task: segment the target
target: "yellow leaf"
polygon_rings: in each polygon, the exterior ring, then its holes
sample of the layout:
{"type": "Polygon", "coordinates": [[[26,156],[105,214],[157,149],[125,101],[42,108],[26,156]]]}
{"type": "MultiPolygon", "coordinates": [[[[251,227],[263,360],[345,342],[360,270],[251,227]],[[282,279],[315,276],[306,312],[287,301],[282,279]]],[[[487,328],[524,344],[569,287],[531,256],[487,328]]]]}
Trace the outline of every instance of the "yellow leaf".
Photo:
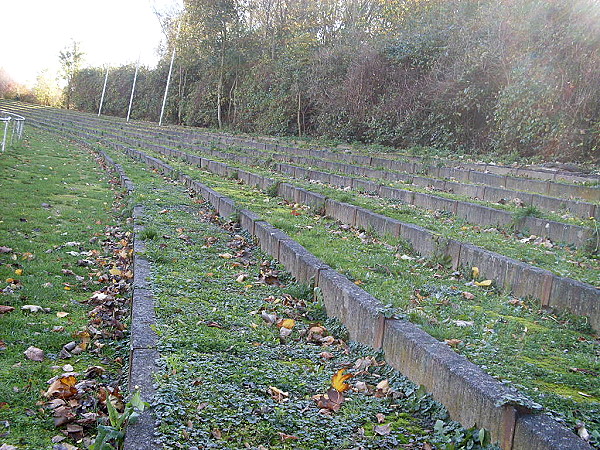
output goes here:
{"type": "Polygon", "coordinates": [[[109,273],[114,276],[117,276],[121,275],[121,270],[117,268],[113,268],[109,270],[109,273]]]}
{"type": "Polygon", "coordinates": [[[492,280],[488,280],[490,279],[479,282],[475,281],[474,283],[476,286],[487,287],[492,285],[492,280]]]}
{"type": "Polygon", "coordinates": [[[478,267],[473,267],[472,270],[472,278],[475,279],[479,277],[480,272],[478,267]]]}
{"type": "Polygon", "coordinates": [[[343,392],[350,389],[350,385],[345,382],[354,375],[350,374],[343,374],[347,369],[339,369],[333,376],[331,381],[332,387],[339,392],[343,392]]]}
{"type": "Polygon", "coordinates": [[[292,329],[295,325],[295,320],[293,319],[285,319],[278,323],[278,325],[281,329],[282,328],[292,329]]]}
{"type": "Polygon", "coordinates": [[[60,311],[62,312],[57,312],[56,315],[58,318],[63,318],[68,316],[69,314],[68,312],[60,311]]]}
{"type": "Polygon", "coordinates": [[[23,269],[17,269],[14,271],[17,276],[21,276],[23,273],[23,269]]]}

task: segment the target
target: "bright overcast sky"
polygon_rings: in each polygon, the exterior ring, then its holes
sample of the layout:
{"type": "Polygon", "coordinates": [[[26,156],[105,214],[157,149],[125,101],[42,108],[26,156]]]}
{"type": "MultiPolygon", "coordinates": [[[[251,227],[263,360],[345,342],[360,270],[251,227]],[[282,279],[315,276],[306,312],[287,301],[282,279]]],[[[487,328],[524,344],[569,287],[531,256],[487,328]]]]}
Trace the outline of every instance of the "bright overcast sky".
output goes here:
{"type": "Polygon", "coordinates": [[[73,39],[80,43],[81,50],[85,53],[83,66],[102,66],[108,64],[114,66],[135,62],[139,54],[142,64],[152,66],[158,61],[157,49],[164,38],[159,22],[154,12],[154,8],[160,11],[172,10],[181,4],[181,0],[0,0],[0,65],[14,80],[31,86],[40,73],[47,68],[53,76],[59,68],[58,55],[73,39]]]}

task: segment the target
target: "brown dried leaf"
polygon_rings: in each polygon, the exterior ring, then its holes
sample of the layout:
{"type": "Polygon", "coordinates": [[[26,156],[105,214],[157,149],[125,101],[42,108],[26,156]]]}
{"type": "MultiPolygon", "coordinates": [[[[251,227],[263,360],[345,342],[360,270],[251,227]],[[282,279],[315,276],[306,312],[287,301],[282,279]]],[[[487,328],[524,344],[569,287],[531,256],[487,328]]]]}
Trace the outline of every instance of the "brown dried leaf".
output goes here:
{"type": "Polygon", "coordinates": [[[0,305],[0,314],[4,314],[12,312],[15,308],[11,306],[0,305]]]}
{"type": "Polygon", "coordinates": [[[317,407],[321,408],[322,410],[326,410],[336,412],[339,410],[345,399],[344,395],[340,392],[332,388],[331,388],[324,394],[317,395],[312,398],[317,402],[317,407]]]}
{"type": "Polygon", "coordinates": [[[452,347],[457,347],[460,343],[464,342],[462,340],[458,339],[446,339],[444,342],[447,344],[452,347]]]}
{"type": "Polygon", "coordinates": [[[49,398],[53,398],[55,397],[63,399],[67,399],[77,394],[78,390],[74,387],[77,382],[76,376],[71,375],[57,378],[50,386],[44,395],[45,397],[49,398]]]}
{"type": "Polygon", "coordinates": [[[30,346],[24,353],[27,358],[28,359],[34,361],[40,362],[44,360],[44,354],[43,350],[40,349],[32,346],[30,346]]]}
{"type": "Polygon", "coordinates": [[[283,391],[273,386],[269,386],[268,389],[269,394],[271,395],[273,399],[280,403],[288,400],[289,394],[289,393],[283,391]]]}

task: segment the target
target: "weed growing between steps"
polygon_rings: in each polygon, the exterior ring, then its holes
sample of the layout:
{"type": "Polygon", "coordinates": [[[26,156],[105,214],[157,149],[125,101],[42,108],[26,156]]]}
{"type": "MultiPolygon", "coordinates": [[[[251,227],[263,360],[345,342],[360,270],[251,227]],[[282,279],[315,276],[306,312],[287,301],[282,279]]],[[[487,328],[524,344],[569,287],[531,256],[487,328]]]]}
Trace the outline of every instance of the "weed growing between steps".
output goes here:
{"type": "Polygon", "coordinates": [[[111,313],[119,314],[124,311],[126,282],[117,295],[115,276],[109,273],[118,258],[113,250],[123,248],[119,241],[126,238],[126,230],[121,229],[125,203],[118,188],[111,190],[110,177],[89,152],[49,134],[29,131],[21,144],[8,148],[0,157],[0,292],[0,306],[13,308],[0,315],[0,443],[35,450],[52,447],[54,443],[88,445],[106,413],[98,388],[116,388],[120,385],[122,368],[127,352],[125,340],[113,340],[115,331],[123,337],[123,330],[108,326],[102,321],[105,303],[89,301],[95,291],[110,287],[115,296],[111,313]],[[65,403],[47,381],[66,372],[73,373],[78,386],[75,394],[64,385],[65,403]],[[43,351],[43,361],[31,360],[23,354],[32,347],[43,351]],[[98,321],[89,315],[95,307],[98,321]]]}
{"type": "MultiPolygon", "coordinates": [[[[553,272],[561,276],[569,277],[596,286],[600,286],[600,258],[585,249],[577,250],[565,245],[551,243],[549,240],[532,238],[528,235],[514,234],[502,228],[480,226],[468,223],[461,219],[441,211],[430,211],[402,203],[398,200],[382,198],[374,195],[360,193],[330,186],[315,182],[292,180],[292,184],[320,193],[330,198],[362,207],[404,222],[418,225],[449,238],[453,238],[461,241],[474,243],[479,246],[553,272]]],[[[156,152],[144,150],[146,153],[164,160],[177,169],[183,172],[194,170],[190,165],[173,158],[168,158],[156,152]]],[[[280,175],[264,169],[237,165],[227,161],[222,161],[233,166],[244,168],[253,172],[286,182],[291,182],[280,175]]],[[[215,177],[208,172],[202,171],[202,176],[215,177]]]]}
{"type": "Polygon", "coordinates": [[[563,314],[558,316],[541,311],[536,303],[497,293],[494,289],[470,285],[470,274],[450,271],[444,267],[443,261],[433,262],[420,259],[398,241],[374,239],[366,233],[343,226],[315,214],[310,209],[298,208],[247,186],[187,167],[188,173],[222,193],[236,200],[240,206],[251,209],[286,232],[309,250],[385,303],[393,305],[399,312],[440,340],[444,340],[496,377],[512,383],[551,411],[557,419],[566,421],[573,429],[578,422],[583,421],[595,440],[598,436],[600,387],[597,374],[600,370],[596,357],[600,347],[596,337],[585,324],[585,319],[563,314]]]}
{"type": "Polygon", "coordinates": [[[346,448],[421,448],[426,442],[433,445],[450,444],[481,448],[477,441],[486,440],[486,433],[476,429],[466,431],[448,419],[445,410],[402,376],[383,363],[382,355],[366,347],[346,342],[345,331],[337,322],[327,319],[320,303],[312,301],[312,289],[294,284],[280,266],[256,249],[247,234],[228,225],[224,228],[216,223],[213,214],[187,195],[179,185],[165,183],[160,177],[142,169],[138,163],[127,163],[128,174],[136,185],[136,202],[144,206],[145,215],[141,222],[155,231],[146,241],[146,256],[152,263],[152,280],[157,315],[156,330],[160,338],[161,369],[156,377],[157,395],[158,438],[163,448],[296,448],[319,449],[346,448]],[[344,367],[356,376],[350,381],[354,387],[337,413],[319,406],[313,397],[328,390],[333,373],[344,367]],[[277,326],[281,319],[293,320],[291,327],[277,326]]]}

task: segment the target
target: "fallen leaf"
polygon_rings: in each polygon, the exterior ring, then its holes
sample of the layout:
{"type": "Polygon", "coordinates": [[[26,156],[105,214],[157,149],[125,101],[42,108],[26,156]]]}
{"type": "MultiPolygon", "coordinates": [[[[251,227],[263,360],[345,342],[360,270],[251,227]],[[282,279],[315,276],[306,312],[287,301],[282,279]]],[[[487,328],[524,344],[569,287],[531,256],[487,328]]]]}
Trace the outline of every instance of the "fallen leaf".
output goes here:
{"type": "Polygon", "coordinates": [[[377,413],[376,416],[378,423],[380,424],[384,422],[385,422],[385,415],[381,413],[377,413]]]}
{"type": "Polygon", "coordinates": [[[598,376],[598,373],[592,370],[588,369],[578,368],[573,367],[569,368],[569,371],[577,373],[585,373],[583,374],[594,376],[598,376]]]}
{"type": "Polygon", "coordinates": [[[289,393],[283,391],[273,386],[269,386],[268,388],[268,392],[274,400],[275,400],[280,403],[288,400],[289,394],[289,393]]]}
{"type": "Polygon", "coordinates": [[[280,338],[284,339],[291,335],[292,331],[290,328],[281,327],[280,330],[280,338]]]}
{"type": "Polygon", "coordinates": [[[473,267],[472,270],[472,277],[473,279],[477,279],[479,277],[480,273],[479,268],[477,267],[473,267]]]}
{"type": "Polygon", "coordinates": [[[335,390],[339,392],[343,392],[350,389],[350,385],[345,382],[349,379],[354,376],[351,374],[343,374],[347,369],[340,369],[332,376],[331,384],[335,390]]]}
{"type": "Polygon", "coordinates": [[[28,359],[34,361],[40,362],[44,360],[44,354],[43,350],[40,349],[32,346],[30,346],[24,353],[27,358],[28,359]]]}
{"type": "Polygon", "coordinates": [[[463,342],[462,340],[458,339],[446,339],[444,342],[450,346],[453,347],[459,346],[458,345],[463,342]]]}
{"type": "Polygon", "coordinates": [[[493,282],[491,282],[493,281],[488,279],[480,282],[475,281],[474,283],[476,286],[485,287],[491,286],[493,282]]]}
{"type": "Polygon", "coordinates": [[[0,253],[10,253],[14,250],[13,249],[5,246],[0,246],[0,253]]]}
{"type": "Polygon", "coordinates": [[[277,326],[281,328],[286,328],[291,330],[295,326],[295,322],[296,323],[294,319],[284,319],[279,322],[277,326]]]}
{"type": "Polygon", "coordinates": [[[66,376],[57,378],[50,386],[44,394],[45,397],[50,398],[54,398],[67,399],[77,394],[78,390],[74,387],[77,382],[76,376],[71,375],[66,376]]]}
{"type": "Polygon", "coordinates": [[[317,402],[317,407],[330,411],[336,412],[339,410],[345,399],[344,395],[340,392],[335,389],[331,388],[324,394],[317,395],[312,398],[317,402]]]}
{"type": "Polygon", "coordinates": [[[18,276],[21,276],[23,273],[23,269],[19,269],[21,268],[17,269],[13,272],[18,276]]]}
{"type": "Polygon", "coordinates": [[[236,282],[240,283],[244,282],[247,278],[248,275],[246,274],[241,274],[236,278],[236,282]]]}
{"type": "Polygon", "coordinates": [[[286,434],[281,432],[278,432],[278,433],[280,437],[281,441],[290,440],[297,440],[298,438],[298,437],[291,435],[286,434]]]}
{"type": "Polygon", "coordinates": [[[121,270],[117,268],[113,268],[109,270],[109,273],[114,276],[120,276],[122,272],[121,271],[121,270]]]}
{"type": "Polygon", "coordinates": [[[229,253],[222,253],[218,254],[218,256],[225,259],[229,259],[233,258],[233,255],[229,253]]]}
{"type": "Polygon", "coordinates": [[[373,428],[374,433],[381,436],[386,436],[390,434],[391,432],[391,424],[387,424],[385,425],[378,425],[373,428]]]}
{"type": "Polygon", "coordinates": [[[56,315],[58,318],[63,318],[68,316],[69,314],[68,312],[60,311],[62,312],[57,312],[56,315]]]}
{"type": "Polygon", "coordinates": [[[469,292],[466,291],[462,293],[463,297],[468,300],[471,300],[475,298],[475,295],[469,292]]]}
{"type": "Polygon", "coordinates": [[[4,314],[12,312],[15,308],[11,306],[8,306],[0,305],[0,314],[4,314]]]}
{"type": "Polygon", "coordinates": [[[277,318],[278,317],[274,314],[270,314],[265,311],[262,311],[261,314],[261,318],[270,325],[274,324],[276,322],[277,318]]]}
{"type": "Polygon", "coordinates": [[[318,355],[322,358],[328,360],[334,358],[334,355],[332,353],[328,352],[322,352],[318,355]]]}
{"type": "Polygon", "coordinates": [[[586,428],[584,423],[578,423],[576,427],[579,437],[585,441],[589,441],[590,435],[586,428]]]}
{"type": "Polygon", "coordinates": [[[381,381],[376,385],[376,389],[375,396],[379,398],[387,396],[391,391],[391,387],[390,387],[388,379],[385,379],[381,381]]]}
{"type": "Polygon", "coordinates": [[[18,448],[14,446],[7,444],[3,444],[0,446],[0,450],[18,450],[18,448]]]}
{"type": "Polygon", "coordinates": [[[45,309],[38,305],[24,305],[20,308],[25,311],[29,311],[33,313],[44,312],[45,312],[45,309]]]}
{"type": "Polygon", "coordinates": [[[356,381],[355,388],[356,388],[358,392],[365,393],[369,393],[370,391],[370,390],[367,384],[363,381],[358,381],[357,383],[356,381]]]}
{"type": "Polygon", "coordinates": [[[457,326],[460,327],[467,327],[475,325],[473,321],[456,320],[451,321],[457,326]]]}

